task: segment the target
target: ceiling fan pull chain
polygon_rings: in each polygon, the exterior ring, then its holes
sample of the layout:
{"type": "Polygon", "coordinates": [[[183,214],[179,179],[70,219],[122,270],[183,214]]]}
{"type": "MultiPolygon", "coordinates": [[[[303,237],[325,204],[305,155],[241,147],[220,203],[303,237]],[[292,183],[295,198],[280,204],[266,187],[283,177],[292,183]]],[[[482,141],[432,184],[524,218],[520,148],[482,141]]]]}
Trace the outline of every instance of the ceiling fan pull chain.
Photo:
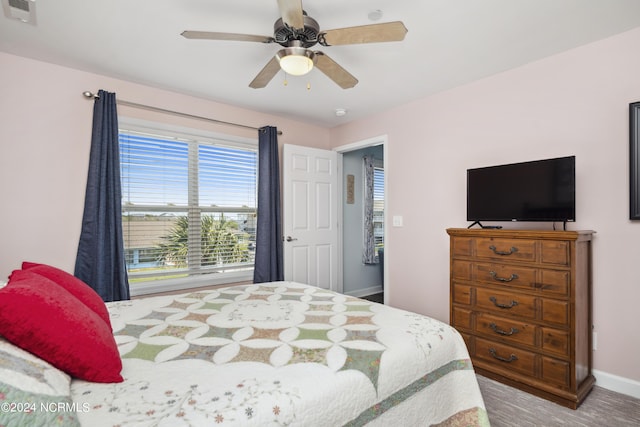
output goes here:
{"type": "Polygon", "coordinates": [[[307,84],[307,90],[310,91],[311,90],[311,86],[309,81],[307,84]]]}

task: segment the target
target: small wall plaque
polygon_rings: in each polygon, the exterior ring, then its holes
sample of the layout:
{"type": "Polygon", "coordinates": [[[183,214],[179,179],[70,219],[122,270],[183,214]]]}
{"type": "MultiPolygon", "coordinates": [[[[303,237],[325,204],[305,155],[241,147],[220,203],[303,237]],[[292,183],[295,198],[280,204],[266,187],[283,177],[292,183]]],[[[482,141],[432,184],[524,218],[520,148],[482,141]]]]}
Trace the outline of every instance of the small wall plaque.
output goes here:
{"type": "Polygon", "coordinates": [[[349,204],[354,204],[354,183],[355,179],[354,175],[350,174],[347,175],[346,190],[346,203],[349,204]]]}

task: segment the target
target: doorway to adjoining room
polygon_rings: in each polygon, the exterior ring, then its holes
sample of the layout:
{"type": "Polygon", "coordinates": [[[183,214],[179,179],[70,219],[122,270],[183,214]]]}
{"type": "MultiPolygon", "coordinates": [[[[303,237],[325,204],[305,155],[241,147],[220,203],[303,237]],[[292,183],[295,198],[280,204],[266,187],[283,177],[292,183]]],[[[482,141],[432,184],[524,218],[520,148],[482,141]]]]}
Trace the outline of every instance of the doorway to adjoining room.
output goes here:
{"type": "Polygon", "coordinates": [[[344,196],[342,201],[343,243],[343,292],[348,295],[359,297],[375,302],[384,303],[384,212],[385,201],[384,174],[384,144],[379,144],[344,152],[342,158],[343,186],[344,196]]]}

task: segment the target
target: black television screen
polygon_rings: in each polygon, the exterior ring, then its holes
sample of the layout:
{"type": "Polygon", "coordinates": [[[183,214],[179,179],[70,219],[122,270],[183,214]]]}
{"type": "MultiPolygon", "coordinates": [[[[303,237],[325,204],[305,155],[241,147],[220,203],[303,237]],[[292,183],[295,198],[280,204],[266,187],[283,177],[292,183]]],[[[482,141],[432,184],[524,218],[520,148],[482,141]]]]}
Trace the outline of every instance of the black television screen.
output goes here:
{"type": "Polygon", "coordinates": [[[487,167],[467,169],[467,221],[575,221],[575,156],[557,158],[487,167]]]}

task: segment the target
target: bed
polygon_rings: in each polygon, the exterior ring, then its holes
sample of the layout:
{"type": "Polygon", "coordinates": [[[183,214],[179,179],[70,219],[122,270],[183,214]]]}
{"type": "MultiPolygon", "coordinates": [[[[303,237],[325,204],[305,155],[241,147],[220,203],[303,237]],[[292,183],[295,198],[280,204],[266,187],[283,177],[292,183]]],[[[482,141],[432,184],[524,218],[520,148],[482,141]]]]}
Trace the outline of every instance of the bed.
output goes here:
{"type": "MultiPolygon", "coordinates": [[[[122,381],[76,379],[4,338],[0,342],[0,403],[4,403],[0,416],[0,426],[42,425],[123,426],[204,426],[221,425],[264,426],[272,425],[313,426],[383,426],[396,425],[489,426],[489,421],[464,341],[453,328],[434,319],[360,299],[293,282],[273,282],[106,303],[121,366],[122,381]],[[35,402],[26,412],[24,402],[35,402]]],[[[0,305],[6,304],[0,291],[0,305]]]]}

